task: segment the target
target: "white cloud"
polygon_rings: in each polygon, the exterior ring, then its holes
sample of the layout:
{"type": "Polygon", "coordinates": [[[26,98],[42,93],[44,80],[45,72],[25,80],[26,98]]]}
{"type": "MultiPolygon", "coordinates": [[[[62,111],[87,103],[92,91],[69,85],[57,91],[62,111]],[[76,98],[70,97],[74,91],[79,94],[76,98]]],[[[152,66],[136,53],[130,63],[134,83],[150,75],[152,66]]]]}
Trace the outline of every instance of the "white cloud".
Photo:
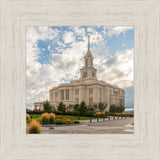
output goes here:
{"type": "Polygon", "coordinates": [[[50,51],[51,46],[49,44],[48,47],[48,51],[50,51]]]}
{"type": "Polygon", "coordinates": [[[126,87],[133,86],[133,58],[134,54],[133,53],[133,49],[129,49],[121,52],[117,52],[115,55],[108,55],[106,54],[105,58],[101,59],[103,57],[97,57],[97,59],[95,62],[96,68],[97,66],[98,74],[99,78],[108,82],[112,84],[117,85],[120,87],[124,88],[126,87]]]}
{"type": "Polygon", "coordinates": [[[85,36],[85,29],[83,28],[78,27],[74,27],[73,30],[75,35],[79,37],[77,38],[79,38],[83,39],[85,36]]]}
{"type": "Polygon", "coordinates": [[[63,39],[64,43],[67,43],[65,44],[70,43],[75,41],[75,36],[74,38],[73,32],[65,32],[64,36],[63,34],[63,39]]]}
{"type": "Polygon", "coordinates": [[[130,27],[126,26],[117,26],[115,27],[106,27],[105,30],[106,28],[105,33],[108,34],[106,35],[110,37],[114,35],[118,36],[119,34],[124,33],[129,30],[134,28],[132,27],[134,26],[128,26],[130,27]]]}

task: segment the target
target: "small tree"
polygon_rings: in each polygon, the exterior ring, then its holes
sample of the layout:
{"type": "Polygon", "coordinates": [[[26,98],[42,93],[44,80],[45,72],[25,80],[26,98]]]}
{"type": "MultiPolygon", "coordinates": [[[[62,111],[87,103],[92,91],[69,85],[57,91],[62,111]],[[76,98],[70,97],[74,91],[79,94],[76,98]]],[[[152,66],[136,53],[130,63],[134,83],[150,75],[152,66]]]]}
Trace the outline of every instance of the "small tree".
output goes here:
{"type": "Polygon", "coordinates": [[[79,104],[75,104],[73,108],[73,109],[75,112],[79,112],[79,104]]]}
{"type": "Polygon", "coordinates": [[[110,107],[109,112],[116,113],[116,112],[121,113],[124,111],[125,107],[123,106],[117,106],[112,104],[110,107]]]}
{"type": "Polygon", "coordinates": [[[99,111],[102,112],[104,111],[108,104],[108,103],[99,102],[98,105],[99,111]]]}
{"type": "Polygon", "coordinates": [[[95,110],[99,107],[98,106],[95,102],[93,105],[93,109],[95,110]]]}
{"type": "Polygon", "coordinates": [[[109,112],[113,112],[111,113],[117,112],[116,109],[116,107],[113,103],[110,107],[109,112]]]}
{"type": "Polygon", "coordinates": [[[125,107],[123,106],[119,106],[118,108],[118,112],[121,113],[124,111],[125,107]]]}
{"type": "Polygon", "coordinates": [[[86,112],[87,110],[87,109],[86,105],[84,101],[82,101],[80,105],[79,110],[80,114],[82,114],[86,112]]]}
{"type": "Polygon", "coordinates": [[[64,102],[60,102],[58,106],[58,111],[59,111],[63,113],[65,113],[66,108],[64,104],[62,103],[64,102]]]}
{"type": "Polygon", "coordinates": [[[43,110],[46,112],[51,112],[52,108],[49,102],[46,100],[46,102],[44,102],[43,106],[43,110]]]}

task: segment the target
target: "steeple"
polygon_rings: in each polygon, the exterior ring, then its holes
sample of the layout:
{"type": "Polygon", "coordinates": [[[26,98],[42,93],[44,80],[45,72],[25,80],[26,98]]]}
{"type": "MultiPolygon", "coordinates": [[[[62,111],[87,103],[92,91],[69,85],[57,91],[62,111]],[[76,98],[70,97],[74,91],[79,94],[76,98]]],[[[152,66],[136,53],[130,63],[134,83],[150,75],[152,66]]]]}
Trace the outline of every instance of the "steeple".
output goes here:
{"type": "Polygon", "coordinates": [[[96,75],[97,71],[93,66],[93,57],[90,50],[90,35],[88,35],[88,49],[86,54],[84,58],[84,66],[81,70],[81,80],[88,79],[88,78],[92,78],[96,79],[96,75]]]}
{"type": "Polygon", "coordinates": [[[90,49],[90,35],[88,35],[88,50],[85,57],[92,57],[92,55],[90,49]]]}
{"type": "Polygon", "coordinates": [[[90,35],[88,35],[88,52],[90,49],[90,35]]]}

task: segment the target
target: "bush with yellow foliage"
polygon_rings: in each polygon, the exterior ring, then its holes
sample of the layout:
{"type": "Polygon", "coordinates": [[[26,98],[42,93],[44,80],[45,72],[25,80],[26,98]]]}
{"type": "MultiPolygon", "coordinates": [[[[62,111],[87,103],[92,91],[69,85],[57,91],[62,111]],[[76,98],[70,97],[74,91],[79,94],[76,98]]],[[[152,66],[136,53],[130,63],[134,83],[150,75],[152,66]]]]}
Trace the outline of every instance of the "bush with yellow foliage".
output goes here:
{"type": "Polygon", "coordinates": [[[30,124],[31,120],[30,115],[28,114],[26,114],[26,123],[29,124],[30,124]]]}
{"type": "Polygon", "coordinates": [[[47,113],[43,113],[41,116],[42,120],[42,124],[49,124],[50,122],[50,115],[47,113]]]}
{"type": "Polygon", "coordinates": [[[54,124],[55,120],[55,116],[56,117],[54,113],[51,113],[49,114],[50,118],[50,124],[54,124]]]}
{"type": "Polygon", "coordinates": [[[104,117],[105,116],[105,112],[96,112],[95,116],[98,117],[104,117]]]}
{"type": "Polygon", "coordinates": [[[33,134],[40,134],[40,129],[41,125],[35,120],[32,120],[29,127],[28,133],[33,134]]]}

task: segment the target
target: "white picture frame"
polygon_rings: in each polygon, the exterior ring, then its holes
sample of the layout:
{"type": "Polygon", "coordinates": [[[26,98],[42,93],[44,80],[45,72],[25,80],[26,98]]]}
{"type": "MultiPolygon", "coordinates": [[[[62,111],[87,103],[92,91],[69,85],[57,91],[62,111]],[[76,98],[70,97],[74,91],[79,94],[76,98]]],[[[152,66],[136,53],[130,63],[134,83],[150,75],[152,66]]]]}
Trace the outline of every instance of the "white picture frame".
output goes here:
{"type": "Polygon", "coordinates": [[[145,0],[130,1],[124,0],[115,1],[111,0],[106,1],[86,0],[77,1],[73,0],[62,1],[56,0],[35,0],[37,1],[27,0],[16,1],[10,0],[1,1],[0,12],[0,159],[3,160],[63,160],[73,159],[79,160],[83,159],[90,160],[150,160],[156,160],[160,159],[160,127],[159,123],[160,117],[160,74],[159,70],[160,64],[160,7],[160,0],[154,0],[151,1],[145,0]],[[25,40],[25,25],[72,26],[90,26],[119,25],[134,26],[134,61],[134,115],[134,134],[82,134],[78,135],[72,134],[46,135],[48,134],[32,135],[26,134],[26,112],[25,107],[26,99],[26,63],[25,40]]]}

